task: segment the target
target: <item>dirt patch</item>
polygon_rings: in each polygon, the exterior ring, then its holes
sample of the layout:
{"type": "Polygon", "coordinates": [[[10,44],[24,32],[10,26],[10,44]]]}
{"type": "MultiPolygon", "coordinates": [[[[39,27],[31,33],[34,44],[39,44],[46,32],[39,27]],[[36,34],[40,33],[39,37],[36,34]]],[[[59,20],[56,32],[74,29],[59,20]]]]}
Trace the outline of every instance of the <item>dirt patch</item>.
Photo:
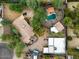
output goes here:
{"type": "Polygon", "coordinates": [[[76,7],[78,3],[79,5],[79,2],[70,2],[68,3],[68,7],[70,10],[74,10],[75,9],[71,6],[75,6],[76,7]]]}
{"type": "Polygon", "coordinates": [[[13,11],[9,9],[9,4],[5,3],[7,4],[4,4],[4,8],[3,12],[4,14],[4,18],[8,19],[12,21],[17,18],[17,17],[21,15],[21,13],[18,13],[13,11]]]}
{"type": "Polygon", "coordinates": [[[79,46],[79,38],[77,38],[73,37],[72,41],[70,41],[68,42],[68,46],[72,48],[75,48],[79,46]]]}

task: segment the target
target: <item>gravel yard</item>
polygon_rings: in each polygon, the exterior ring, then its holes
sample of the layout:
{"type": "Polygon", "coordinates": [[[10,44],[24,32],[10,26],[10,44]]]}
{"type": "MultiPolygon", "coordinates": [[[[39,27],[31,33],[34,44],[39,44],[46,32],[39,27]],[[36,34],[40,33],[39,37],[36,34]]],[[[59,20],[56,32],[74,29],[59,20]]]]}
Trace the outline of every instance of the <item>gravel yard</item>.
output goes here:
{"type": "Polygon", "coordinates": [[[76,7],[78,3],[79,5],[79,2],[68,2],[68,7],[70,10],[74,10],[75,9],[71,6],[75,6],[76,7]]]}
{"type": "Polygon", "coordinates": [[[79,46],[79,37],[78,39],[74,33],[73,34],[73,29],[68,29],[68,33],[67,31],[69,37],[70,35],[72,38],[72,40],[70,41],[68,41],[68,46],[72,48],[74,48],[78,46],[79,46]]]}

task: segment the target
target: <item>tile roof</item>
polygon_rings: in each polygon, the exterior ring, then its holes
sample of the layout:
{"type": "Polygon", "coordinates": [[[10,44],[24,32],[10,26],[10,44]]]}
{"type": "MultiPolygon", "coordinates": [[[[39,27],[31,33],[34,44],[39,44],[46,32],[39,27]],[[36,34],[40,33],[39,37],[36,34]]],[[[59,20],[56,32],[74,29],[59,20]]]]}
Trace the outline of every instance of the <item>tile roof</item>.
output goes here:
{"type": "Polygon", "coordinates": [[[50,7],[48,8],[47,9],[47,13],[49,14],[55,12],[54,9],[54,7],[50,7]]]}

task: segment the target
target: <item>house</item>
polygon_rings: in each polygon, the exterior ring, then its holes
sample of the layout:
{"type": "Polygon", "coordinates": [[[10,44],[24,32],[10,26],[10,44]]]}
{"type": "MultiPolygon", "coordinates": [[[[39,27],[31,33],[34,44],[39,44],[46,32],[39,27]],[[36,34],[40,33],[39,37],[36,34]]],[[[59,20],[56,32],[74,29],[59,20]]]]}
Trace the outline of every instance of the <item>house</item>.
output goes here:
{"type": "Polygon", "coordinates": [[[63,29],[64,31],[64,27],[61,22],[57,22],[54,26],[50,28],[50,31],[53,32],[57,33],[62,31],[63,29]]]}
{"type": "Polygon", "coordinates": [[[30,38],[34,35],[33,30],[33,29],[25,20],[23,15],[21,15],[21,16],[14,20],[13,23],[13,24],[17,30],[18,30],[22,37],[21,36],[21,40],[25,43],[29,43],[30,42],[30,38]]]}
{"type": "Polygon", "coordinates": [[[65,54],[66,52],[66,41],[65,43],[66,39],[64,38],[48,38],[48,47],[46,47],[43,49],[43,53],[46,54],[65,54]]]}

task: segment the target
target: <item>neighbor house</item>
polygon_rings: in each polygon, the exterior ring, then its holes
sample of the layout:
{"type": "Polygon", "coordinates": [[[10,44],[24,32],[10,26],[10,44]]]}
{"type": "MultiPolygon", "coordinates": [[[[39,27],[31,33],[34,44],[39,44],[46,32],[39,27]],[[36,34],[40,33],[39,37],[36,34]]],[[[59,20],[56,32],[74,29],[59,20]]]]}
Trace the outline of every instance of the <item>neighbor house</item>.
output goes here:
{"type": "Polygon", "coordinates": [[[25,43],[29,43],[30,42],[30,38],[34,35],[33,30],[33,28],[25,21],[27,20],[25,20],[23,15],[21,15],[21,16],[14,20],[13,23],[13,24],[17,30],[18,30],[22,37],[21,36],[21,40],[25,43]]]}

